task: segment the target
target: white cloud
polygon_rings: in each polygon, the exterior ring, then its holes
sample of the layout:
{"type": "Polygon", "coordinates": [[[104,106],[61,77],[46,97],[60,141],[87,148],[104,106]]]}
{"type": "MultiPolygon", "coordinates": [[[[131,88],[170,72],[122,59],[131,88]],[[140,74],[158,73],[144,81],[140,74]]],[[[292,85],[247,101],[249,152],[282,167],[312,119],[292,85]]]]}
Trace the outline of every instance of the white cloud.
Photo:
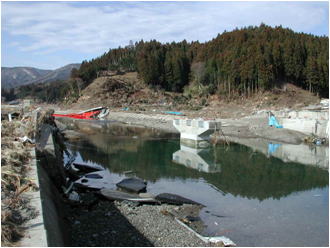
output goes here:
{"type": "Polygon", "coordinates": [[[102,53],[110,48],[127,45],[130,39],[136,41],[142,39],[146,40],[155,39],[164,42],[179,41],[184,39],[205,41],[215,37],[218,33],[238,27],[253,25],[258,25],[262,22],[272,26],[279,25],[292,28],[296,31],[310,32],[322,25],[328,25],[328,18],[327,3],[323,4],[304,2],[167,2],[150,3],[142,2],[117,2],[105,3],[95,2],[88,5],[79,3],[51,2],[32,3],[24,2],[2,2],[2,29],[13,37],[21,37],[20,41],[11,42],[11,46],[15,46],[22,51],[52,52],[66,49],[85,53],[92,52],[102,53]]]}

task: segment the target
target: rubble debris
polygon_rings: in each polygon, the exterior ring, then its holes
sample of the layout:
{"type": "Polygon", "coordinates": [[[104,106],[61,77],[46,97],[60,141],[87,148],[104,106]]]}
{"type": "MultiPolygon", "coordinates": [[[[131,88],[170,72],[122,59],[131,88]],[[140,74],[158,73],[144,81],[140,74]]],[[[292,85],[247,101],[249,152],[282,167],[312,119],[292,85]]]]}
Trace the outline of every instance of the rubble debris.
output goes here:
{"type": "Polygon", "coordinates": [[[222,243],[224,247],[236,247],[236,245],[233,241],[228,238],[224,236],[220,236],[218,237],[204,237],[209,240],[208,241],[208,242],[216,244],[222,243]]]}
{"type": "Polygon", "coordinates": [[[97,179],[101,179],[104,178],[100,175],[95,173],[93,174],[88,174],[84,176],[87,178],[97,179]]]}
{"type": "Polygon", "coordinates": [[[35,140],[33,140],[29,138],[26,136],[22,137],[18,137],[17,140],[21,141],[23,144],[27,142],[31,144],[35,144],[35,140]]]}
{"type": "Polygon", "coordinates": [[[224,236],[210,237],[205,237],[201,235],[188,226],[179,219],[175,217],[175,219],[180,225],[184,227],[191,232],[195,234],[195,236],[196,236],[206,243],[212,244],[218,246],[231,247],[235,247],[236,245],[235,243],[228,238],[224,236]]]}
{"type": "Polygon", "coordinates": [[[155,196],[149,193],[139,193],[139,196],[142,198],[155,198],[155,196]]]}
{"type": "Polygon", "coordinates": [[[68,198],[70,201],[75,202],[79,202],[80,200],[79,194],[75,191],[73,191],[69,194],[68,198]]]}
{"type": "Polygon", "coordinates": [[[68,195],[67,194],[72,190],[74,183],[73,185],[73,181],[69,186],[70,187],[66,188],[63,186],[62,187],[64,194],[68,195]]]}
{"type": "Polygon", "coordinates": [[[8,105],[18,105],[21,103],[17,100],[13,100],[9,102],[8,101],[8,105]]]}
{"type": "Polygon", "coordinates": [[[69,170],[71,177],[72,175],[73,173],[74,175],[78,173],[79,173],[80,170],[76,168],[73,164],[70,164],[69,169],[68,167],[68,172],[69,170]]]}
{"type": "Polygon", "coordinates": [[[75,163],[74,161],[73,165],[78,169],[81,171],[85,172],[100,171],[105,169],[101,166],[96,164],[87,164],[75,163]]]}
{"type": "Polygon", "coordinates": [[[160,203],[152,197],[141,197],[138,195],[127,193],[115,190],[107,189],[101,189],[99,193],[108,199],[113,200],[119,200],[124,201],[124,200],[137,202],[152,203],[160,203]]]}
{"type": "Polygon", "coordinates": [[[325,138],[321,138],[314,135],[310,135],[312,136],[307,136],[304,138],[304,142],[308,144],[323,145],[328,143],[327,139],[325,138]]]}
{"type": "Polygon", "coordinates": [[[1,200],[1,240],[2,246],[17,246],[17,242],[24,236],[24,229],[23,225],[29,220],[38,215],[37,210],[32,206],[30,201],[24,197],[23,193],[28,189],[39,190],[28,176],[28,172],[30,168],[31,155],[30,146],[24,146],[22,142],[14,139],[17,137],[21,137],[25,134],[31,137],[34,136],[35,129],[32,122],[28,122],[25,124],[17,120],[13,119],[12,122],[6,120],[2,120],[1,125],[1,200]]]}
{"type": "Polygon", "coordinates": [[[114,187],[114,183],[111,183],[110,177],[111,178],[110,172],[108,170],[104,170],[102,171],[98,171],[97,174],[99,176],[92,176],[96,174],[97,173],[93,172],[85,174],[79,178],[74,181],[74,185],[81,188],[87,188],[93,190],[99,190],[105,188],[110,188],[114,187]],[[91,176],[88,175],[93,175],[91,176]]]}
{"type": "Polygon", "coordinates": [[[68,170],[68,168],[69,170],[72,164],[75,159],[75,156],[71,156],[70,154],[69,160],[66,162],[64,167],[68,170]]]}
{"type": "Polygon", "coordinates": [[[320,102],[320,103],[322,106],[322,108],[327,109],[329,108],[329,99],[322,99],[320,102]]]}
{"type": "MultiPolygon", "coordinates": [[[[127,170],[129,171],[124,171],[123,174],[130,174],[135,173],[131,170],[127,170]]],[[[134,137],[134,136],[133,135],[133,137],[134,137]]]]}
{"type": "Polygon", "coordinates": [[[156,196],[155,199],[161,202],[161,203],[165,203],[177,205],[188,204],[203,205],[199,203],[183,197],[175,194],[165,193],[163,193],[156,196]]]}
{"type": "Polygon", "coordinates": [[[195,216],[186,216],[185,219],[186,219],[190,222],[202,221],[201,220],[201,219],[198,215],[197,217],[195,216]]]}
{"type": "Polygon", "coordinates": [[[125,190],[130,191],[137,193],[144,192],[146,191],[146,185],[147,183],[141,179],[135,178],[128,178],[124,179],[120,182],[115,185],[120,188],[125,190]]]}

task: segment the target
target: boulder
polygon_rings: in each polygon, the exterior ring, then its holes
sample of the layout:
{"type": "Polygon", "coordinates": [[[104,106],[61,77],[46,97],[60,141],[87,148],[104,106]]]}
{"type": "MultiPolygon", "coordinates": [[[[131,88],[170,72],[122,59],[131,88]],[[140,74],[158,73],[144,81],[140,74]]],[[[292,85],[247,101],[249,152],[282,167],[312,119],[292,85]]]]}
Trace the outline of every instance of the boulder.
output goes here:
{"type": "Polygon", "coordinates": [[[201,204],[196,202],[178,195],[174,194],[167,193],[163,193],[156,196],[155,199],[161,202],[161,203],[165,203],[177,205],[188,204],[203,205],[201,204]]]}
{"type": "Polygon", "coordinates": [[[99,193],[105,197],[110,200],[129,201],[135,202],[146,203],[159,203],[154,198],[150,197],[141,197],[135,194],[132,194],[119,191],[115,190],[107,189],[101,189],[99,193]]]}
{"type": "Polygon", "coordinates": [[[145,183],[142,179],[134,178],[128,178],[124,179],[120,182],[116,184],[116,186],[122,189],[133,192],[138,193],[147,191],[146,190],[146,181],[145,183]]]}
{"type": "Polygon", "coordinates": [[[100,175],[96,173],[92,173],[94,174],[86,174],[85,177],[91,179],[100,179],[104,178],[100,175]]]}

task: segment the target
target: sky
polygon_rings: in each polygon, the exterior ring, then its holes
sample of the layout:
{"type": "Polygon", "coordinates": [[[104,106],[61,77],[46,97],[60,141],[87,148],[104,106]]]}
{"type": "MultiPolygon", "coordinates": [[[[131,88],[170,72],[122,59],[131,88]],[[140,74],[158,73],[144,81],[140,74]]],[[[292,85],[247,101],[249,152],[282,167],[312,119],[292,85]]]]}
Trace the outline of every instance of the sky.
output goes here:
{"type": "Polygon", "coordinates": [[[183,40],[204,42],[216,37],[221,32],[249,26],[258,26],[262,23],[272,26],[282,25],[295,31],[321,36],[329,34],[329,6],[327,1],[319,2],[312,1],[292,2],[221,2],[97,2],[5,2],[1,1],[1,66],[13,67],[18,66],[28,66],[43,69],[55,69],[70,63],[77,63],[97,57],[111,49],[128,45],[130,40],[134,42],[141,40],[147,41],[153,39],[163,42],[181,41],[183,40]]]}

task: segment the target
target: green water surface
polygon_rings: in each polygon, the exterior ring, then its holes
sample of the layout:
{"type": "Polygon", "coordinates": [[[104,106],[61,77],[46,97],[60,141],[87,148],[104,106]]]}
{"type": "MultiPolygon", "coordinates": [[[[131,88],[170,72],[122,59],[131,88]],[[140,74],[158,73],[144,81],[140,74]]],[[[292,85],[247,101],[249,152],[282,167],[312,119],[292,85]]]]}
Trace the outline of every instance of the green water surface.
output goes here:
{"type": "Polygon", "coordinates": [[[156,139],[148,137],[123,136],[119,137],[103,134],[89,135],[85,140],[67,143],[68,148],[76,155],[76,162],[81,162],[101,165],[109,172],[103,180],[109,181],[109,187],[115,188],[115,184],[126,176],[123,172],[132,171],[133,175],[148,181],[147,191],[154,194],[167,192],[181,195],[207,206],[201,210],[200,216],[206,225],[202,234],[206,236],[226,236],[233,240],[238,246],[329,246],[329,209],[328,170],[318,168],[314,166],[294,163],[285,163],[281,160],[255,151],[248,147],[236,144],[220,145],[202,150],[193,150],[180,146],[179,139],[156,139]]]}

